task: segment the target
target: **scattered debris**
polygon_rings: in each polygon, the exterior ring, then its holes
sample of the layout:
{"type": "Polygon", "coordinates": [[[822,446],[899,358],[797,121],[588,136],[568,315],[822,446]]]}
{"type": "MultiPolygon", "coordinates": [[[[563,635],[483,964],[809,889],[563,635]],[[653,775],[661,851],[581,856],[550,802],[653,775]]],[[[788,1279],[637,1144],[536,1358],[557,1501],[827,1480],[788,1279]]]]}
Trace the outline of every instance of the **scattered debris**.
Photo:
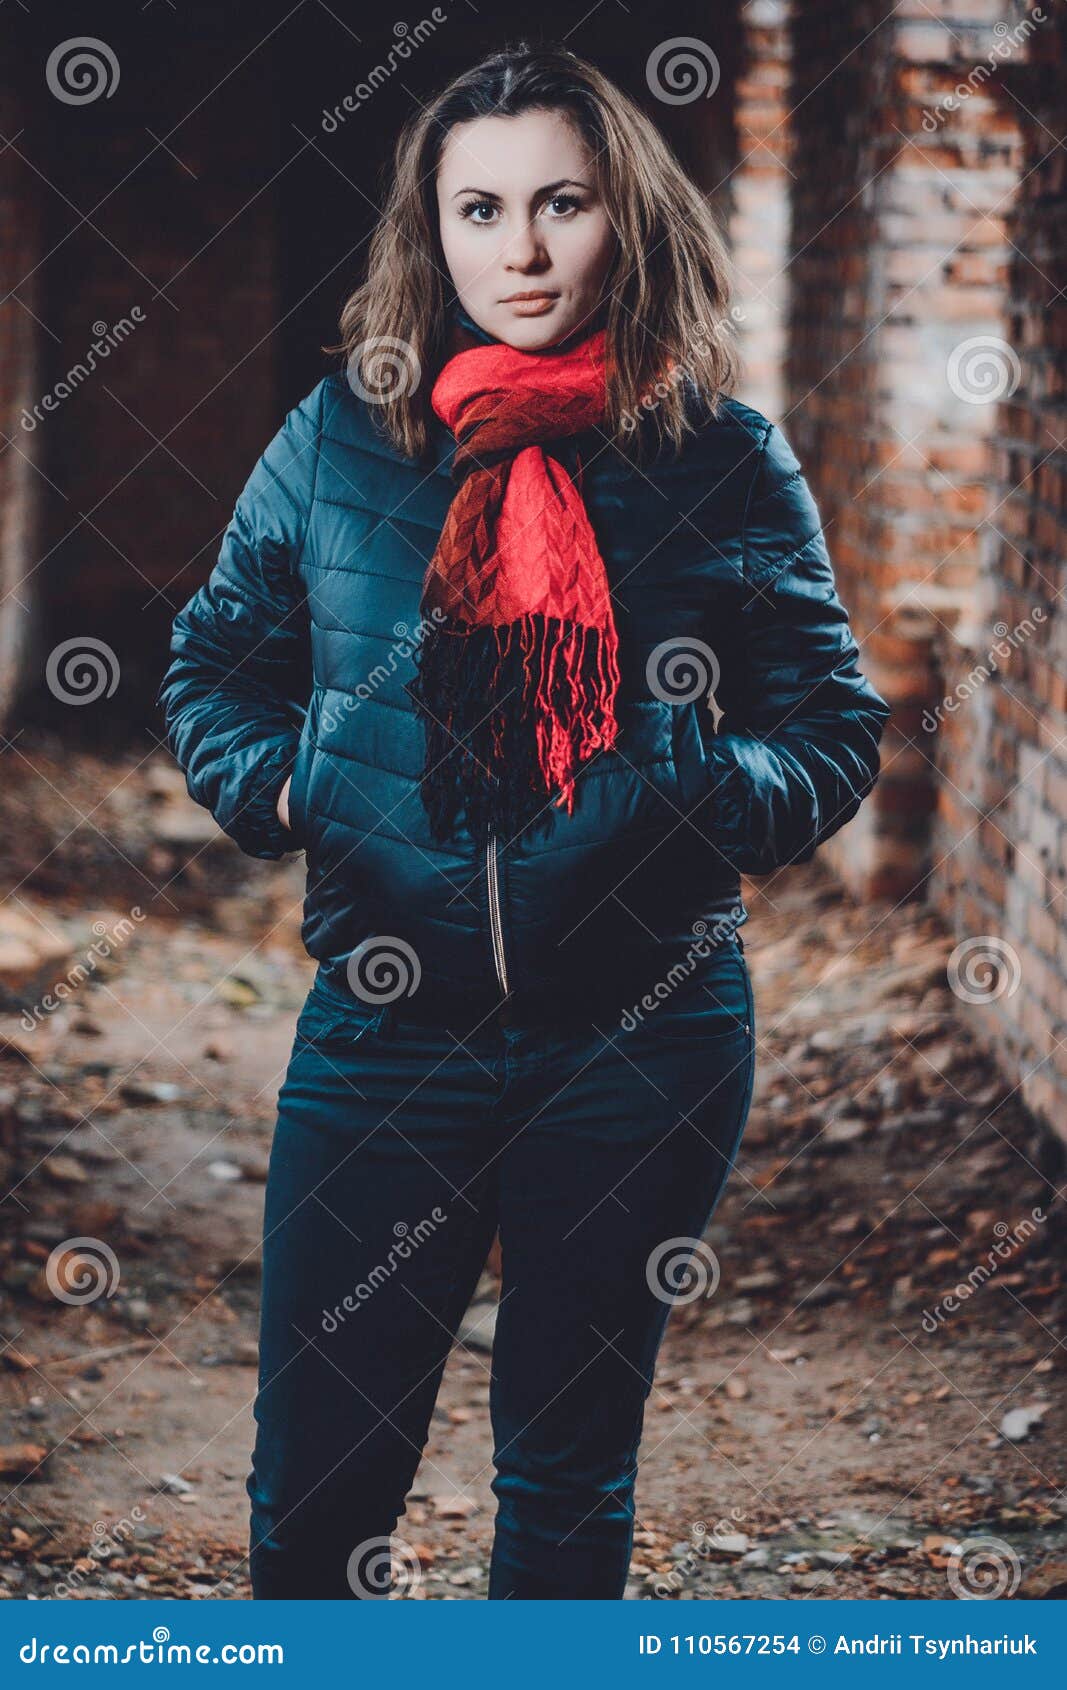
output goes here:
{"type": "Polygon", "coordinates": [[[1043,1418],[1048,1408],[1047,1402],[1013,1409],[1004,1415],[1000,1423],[1000,1433],[1003,1438],[1017,1442],[1026,1439],[1043,1418]]]}

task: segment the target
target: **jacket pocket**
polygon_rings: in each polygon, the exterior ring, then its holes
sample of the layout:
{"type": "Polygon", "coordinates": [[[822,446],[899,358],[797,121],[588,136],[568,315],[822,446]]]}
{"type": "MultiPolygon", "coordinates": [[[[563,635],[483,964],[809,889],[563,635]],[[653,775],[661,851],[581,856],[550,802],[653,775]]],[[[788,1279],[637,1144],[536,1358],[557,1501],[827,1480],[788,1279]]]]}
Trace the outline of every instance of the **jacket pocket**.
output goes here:
{"type": "MultiPolygon", "coordinates": [[[[672,737],[672,755],[676,786],[681,809],[688,815],[708,794],[708,774],[704,738],[698,721],[696,704],[689,703],[673,710],[672,737]]],[[[708,736],[714,733],[709,710],[708,715],[708,736]]]]}
{"type": "MultiPolygon", "coordinates": [[[[314,741],[307,737],[303,737],[291,771],[291,781],[288,800],[289,826],[294,848],[303,848],[307,837],[306,794],[312,765],[317,749],[314,741]]],[[[302,734],[307,735],[306,722],[302,734]]]]}

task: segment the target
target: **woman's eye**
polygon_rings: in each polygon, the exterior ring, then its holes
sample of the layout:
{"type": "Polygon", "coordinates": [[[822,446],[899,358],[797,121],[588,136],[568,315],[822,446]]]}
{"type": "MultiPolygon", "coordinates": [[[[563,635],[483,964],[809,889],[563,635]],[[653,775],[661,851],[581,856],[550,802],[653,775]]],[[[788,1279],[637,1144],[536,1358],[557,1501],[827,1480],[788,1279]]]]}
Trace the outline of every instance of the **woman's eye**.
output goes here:
{"type": "Polygon", "coordinates": [[[562,208],[562,212],[558,210],[553,215],[567,215],[570,211],[578,209],[580,203],[576,197],[570,194],[557,194],[548,203],[549,207],[562,208]]]}
{"type": "Polygon", "coordinates": [[[463,204],[460,208],[460,215],[464,218],[479,223],[483,223],[489,220],[474,215],[477,211],[484,210],[492,213],[496,209],[492,202],[485,200],[475,200],[463,204]]]}

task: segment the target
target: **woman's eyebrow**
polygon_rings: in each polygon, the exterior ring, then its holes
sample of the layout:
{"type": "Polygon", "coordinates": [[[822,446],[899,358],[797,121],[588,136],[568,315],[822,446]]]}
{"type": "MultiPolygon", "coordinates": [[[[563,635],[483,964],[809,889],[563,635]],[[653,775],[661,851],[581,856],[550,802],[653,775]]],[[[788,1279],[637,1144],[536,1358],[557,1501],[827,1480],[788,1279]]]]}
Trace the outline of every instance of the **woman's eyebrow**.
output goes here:
{"type": "MultiPolygon", "coordinates": [[[[531,197],[539,197],[569,185],[589,190],[589,184],[570,178],[564,178],[534,189],[531,197]]],[[[481,189],[474,187],[465,187],[455,191],[453,198],[464,193],[476,193],[486,199],[498,200],[502,197],[493,191],[481,189]]]]}

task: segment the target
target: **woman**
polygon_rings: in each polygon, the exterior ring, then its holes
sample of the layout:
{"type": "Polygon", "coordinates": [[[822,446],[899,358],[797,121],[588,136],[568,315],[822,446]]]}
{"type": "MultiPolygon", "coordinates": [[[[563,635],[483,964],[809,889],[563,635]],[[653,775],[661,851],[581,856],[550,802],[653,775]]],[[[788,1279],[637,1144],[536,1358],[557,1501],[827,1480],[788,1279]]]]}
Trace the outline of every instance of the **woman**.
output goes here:
{"type": "MultiPolygon", "coordinates": [[[[174,621],[173,660],[160,692],[170,741],[193,795],[252,857],[307,853],[304,942],[318,966],[280,1093],[267,1190],[250,1563],[254,1597],[366,1598],[395,1588],[388,1549],[425,1444],[444,1362],[498,1229],[502,1278],[490,1387],[497,1506],[489,1598],[619,1598],[625,1587],[633,1534],[636,1456],[659,1343],[673,1302],[713,1291],[715,1262],[701,1238],[738,1149],[752,1094],[755,1036],[738,876],[803,861],[854,814],[877,777],[886,705],[862,675],[810,493],[780,429],[727,395],[732,375],[724,252],[704,201],[642,112],[594,68],[565,50],[518,48],[488,57],[421,110],[402,138],[367,277],[341,318],[346,369],[329,375],[290,413],[241,492],[212,577],[174,621]]],[[[476,1474],[434,1470],[430,1489],[462,1492],[476,1474]]],[[[414,1548],[394,1538],[392,1552],[418,1577],[414,1548]]]]}

